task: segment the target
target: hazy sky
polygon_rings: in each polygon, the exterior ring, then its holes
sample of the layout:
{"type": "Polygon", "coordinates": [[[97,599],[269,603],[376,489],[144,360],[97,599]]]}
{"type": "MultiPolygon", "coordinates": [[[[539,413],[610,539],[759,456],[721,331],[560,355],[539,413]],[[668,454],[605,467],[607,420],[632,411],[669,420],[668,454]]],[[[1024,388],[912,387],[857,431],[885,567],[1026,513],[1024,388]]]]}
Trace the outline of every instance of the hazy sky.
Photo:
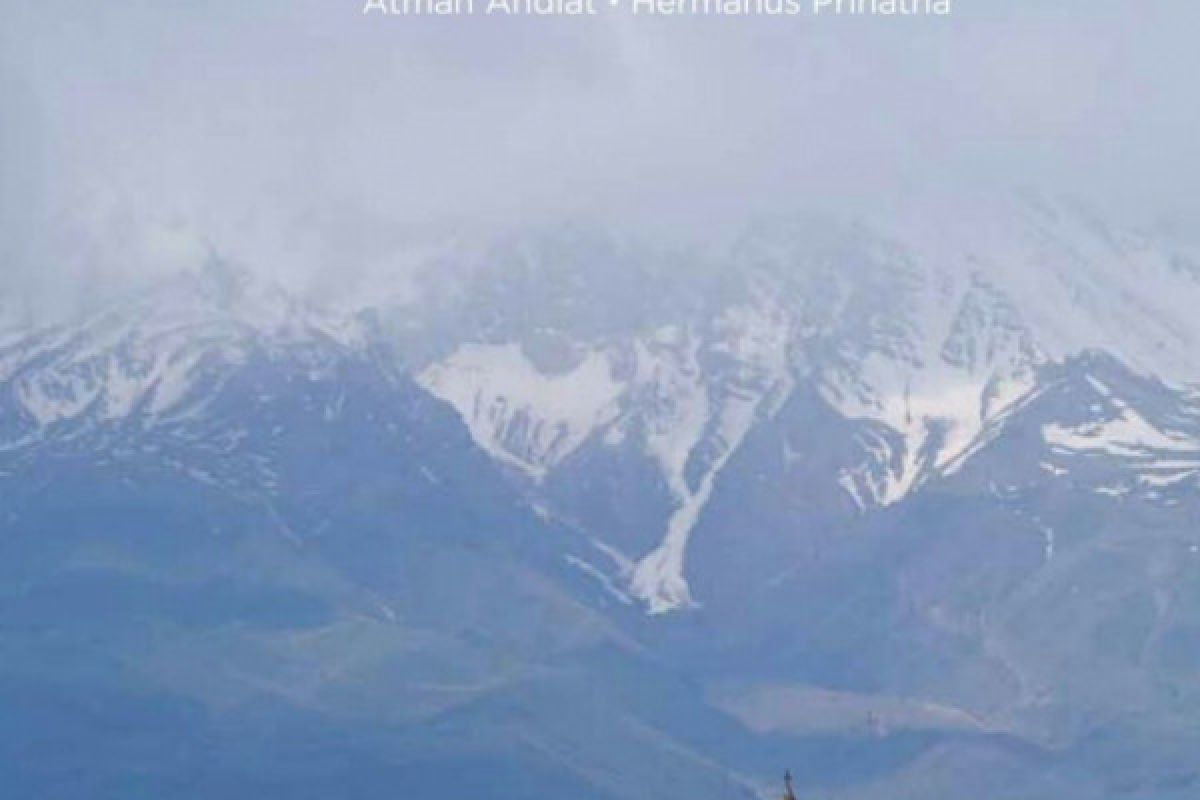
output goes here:
{"type": "Polygon", "coordinates": [[[1193,0],[956,0],[954,16],[942,19],[652,19],[616,13],[589,19],[364,19],[360,0],[0,0],[0,271],[52,294],[91,275],[103,280],[194,263],[206,248],[301,284],[319,271],[399,263],[410,236],[431,226],[493,226],[583,216],[687,228],[767,209],[818,206],[853,209],[929,188],[1031,184],[1075,192],[1125,212],[1171,215],[1187,224],[1197,218],[1200,177],[1199,5],[1193,0]]]}

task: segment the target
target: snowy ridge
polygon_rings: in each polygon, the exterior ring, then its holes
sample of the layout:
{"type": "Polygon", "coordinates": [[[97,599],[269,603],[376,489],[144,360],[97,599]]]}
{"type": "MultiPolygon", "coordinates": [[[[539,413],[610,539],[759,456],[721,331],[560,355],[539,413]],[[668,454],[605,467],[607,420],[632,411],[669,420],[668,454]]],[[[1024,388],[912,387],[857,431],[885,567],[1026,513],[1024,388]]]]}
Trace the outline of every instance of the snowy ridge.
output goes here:
{"type": "Polygon", "coordinates": [[[1200,442],[1175,433],[1157,429],[1133,409],[1122,407],[1116,417],[1074,427],[1051,424],[1044,427],[1043,435],[1047,443],[1061,450],[1100,453],[1123,457],[1127,456],[1144,457],[1159,451],[1200,453],[1200,442]]]}
{"type": "Polygon", "coordinates": [[[811,231],[803,235],[787,227],[760,233],[751,250],[754,259],[794,284],[787,303],[802,334],[794,349],[804,353],[804,369],[830,405],[845,417],[869,424],[857,437],[863,460],[842,470],[838,481],[861,509],[895,504],[933,476],[959,467],[998,420],[1036,390],[1038,369],[1090,350],[1106,351],[1135,370],[1177,388],[1200,383],[1200,318],[1190,310],[1200,305],[1200,262],[1172,243],[1143,234],[1108,228],[1078,206],[1019,196],[963,205],[952,215],[932,213],[924,205],[877,222],[858,224],[831,245],[813,244],[811,231]]]}
{"type": "Polygon", "coordinates": [[[973,205],[960,203],[951,225],[943,214],[897,216],[880,229],[891,230],[914,261],[949,272],[978,271],[986,275],[997,294],[1020,315],[1032,341],[1049,360],[1062,361],[1086,350],[1106,351],[1136,371],[1177,386],[1200,383],[1200,361],[1194,356],[1200,341],[1200,318],[1193,312],[1200,299],[1200,260],[1183,246],[1163,236],[1108,226],[1093,212],[1071,201],[1029,195],[993,198],[973,205]]]}
{"type": "Polygon", "coordinates": [[[246,276],[215,264],[199,275],[185,274],[143,292],[133,300],[104,309],[76,325],[61,325],[15,337],[0,347],[0,380],[6,384],[17,409],[37,431],[65,423],[103,424],[136,418],[146,425],[185,411],[200,385],[213,385],[213,370],[227,369],[243,362],[255,348],[279,347],[319,339],[357,347],[359,333],[353,322],[309,309],[282,291],[250,281],[246,276]]]}
{"type": "Polygon", "coordinates": [[[1110,387],[1093,375],[1086,375],[1086,381],[1102,401],[1092,404],[1090,410],[1096,418],[1078,425],[1070,426],[1050,424],[1043,427],[1043,436],[1047,443],[1056,448],[1067,451],[1096,452],[1118,456],[1147,457],[1158,451],[1177,452],[1200,452],[1200,442],[1185,433],[1157,428],[1124,400],[1116,395],[1110,387]]]}
{"type": "Polygon", "coordinates": [[[873,350],[851,367],[838,364],[821,371],[820,387],[827,400],[847,418],[872,420],[899,434],[901,445],[895,448],[888,436],[874,435],[863,443],[871,458],[866,464],[843,472],[843,484],[863,507],[867,496],[877,505],[891,505],[904,497],[933,472],[947,467],[976,441],[990,421],[998,418],[1034,388],[1036,367],[1042,360],[1011,310],[974,279],[963,288],[944,281],[939,293],[930,292],[916,299],[925,305],[909,338],[902,342],[906,358],[889,357],[884,350],[873,350]]]}
{"type": "Polygon", "coordinates": [[[1095,491],[1117,497],[1136,493],[1151,500],[1174,488],[1195,484],[1200,471],[1200,414],[1195,406],[1195,398],[1185,394],[1159,395],[1132,400],[1097,376],[1088,374],[1085,381],[1091,396],[1083,398],[1084,407],[1071,418],[1042,425],[1041,434],[1050,451],[1044,467],[1056,477],[1069,477],[1077,473],[1103,467],[1107,483],[1095,491]],[[1136,407],[1137,403],[1162,403],[1160,408],[1136,407]]]}
{"type": "Polygon", "coordinates": [[[841,471],[840,483],[861,509],[894,504],[973,445],[989,423],[1033,389],[1037,368],[1046,360],[1030,328],[1009,298],[977,270],[957,264],[950,267],[918,256],[906,243],[861,226],[829,250],[810,255],[807,241],[782,232],[782,238],[755,242],[759,259],[797,284],[788,296],[798,335],[791,348],[802,355],[803,370],[830,406],[847,419],[868,423],[857,438],[864,460],[841,471]]]}

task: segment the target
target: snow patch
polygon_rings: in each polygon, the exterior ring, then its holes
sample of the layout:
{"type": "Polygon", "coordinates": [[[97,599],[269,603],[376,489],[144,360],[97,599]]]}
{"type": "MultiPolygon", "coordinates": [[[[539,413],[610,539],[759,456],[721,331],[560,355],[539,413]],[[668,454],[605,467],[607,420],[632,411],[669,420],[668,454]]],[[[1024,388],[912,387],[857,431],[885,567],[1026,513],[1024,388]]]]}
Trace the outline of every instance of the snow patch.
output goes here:
{"type": "Polygon", "coordinates": [[[519,345],[512,343],[502,345],[470,344],[460,346],[448,359],[425,368],[416,378],[420,386],[454,408],[465,423],[474,441],[493,457],[518,468],[537,480],[544,478],[548,470],[578,448],[597,429],[616,418],[624,386],[613,378],[609,357],[599,349],[588,352],[570,371],[548,375],[536,369],[519,345]]]}
{"type": "Polygon", "coordinates": [[[1044,426],[1042,431],[1044,440],[1051,446],[1069,451],[1093,452],[1126,457],[1131,456],[1143,456],[1158,451],[1193,452],[1200,450],[1200,443],[1178,434],[1161,431],[1130,407],[1118,402],[1118,414],[1113,418],[1073,427],[1051,424],[1044,426]]]}
{"type": "Polygon", "coordinates": [[[658,393],[647,436],[647,451],[657,460],[678,505],[669,518],[666,533],[660,545],[636,563],[630,582],[631,592],[645,603],[650,614],[660,614],[694,606],[685,572],[686,549],[693,529],[712,493],[718,475],[737,450],[760,414],[773,416],[793,387],[787,356],[789,323],[785,314],[761,297],[758,304],[729,308],[714,324],[715,337],[705,354],[723,364],[714,375],[706,376],[699,366],[700,343],[690,333],[660,332],[653,341],[638,345],[638,381],[648,380],[658,393]],[[695,485],[689,485],[687,469],[701,446],[709,454],[695,485]]]}

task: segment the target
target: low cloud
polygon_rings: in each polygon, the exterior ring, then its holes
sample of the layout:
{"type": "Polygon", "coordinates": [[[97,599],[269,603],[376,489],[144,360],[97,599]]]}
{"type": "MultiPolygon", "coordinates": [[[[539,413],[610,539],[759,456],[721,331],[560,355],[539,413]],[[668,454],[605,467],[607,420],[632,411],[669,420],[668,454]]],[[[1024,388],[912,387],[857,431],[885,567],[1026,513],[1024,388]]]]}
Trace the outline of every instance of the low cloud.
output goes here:
{"type": "Polygon", "coordinates": [[[1171,217],[1186,228],[1199,217],[1193,189],[1200,181],[1200,110],[1193,87],[1200,59],[1189,37],[1200,21],[1200,10],[1191,2],[1052,4],[1027,0],[959,0],[948,19],[650,19],[615,14],[585,19],[364,19],[353,0],[171,3],[127,0],[105,3],[0,1],[6,23],[0,37],[0,167],[0,254],[9,286],[50,299],[183,266],[215,252],[302,287],[333,271],[383,271],[428,231],[500,227],[592,216],[645,229],[698,230],[754,213],[814,207],[857,210],[939,186],[977,191],[1019,183],[1068,190],[1127,214],[1171,217]]]}

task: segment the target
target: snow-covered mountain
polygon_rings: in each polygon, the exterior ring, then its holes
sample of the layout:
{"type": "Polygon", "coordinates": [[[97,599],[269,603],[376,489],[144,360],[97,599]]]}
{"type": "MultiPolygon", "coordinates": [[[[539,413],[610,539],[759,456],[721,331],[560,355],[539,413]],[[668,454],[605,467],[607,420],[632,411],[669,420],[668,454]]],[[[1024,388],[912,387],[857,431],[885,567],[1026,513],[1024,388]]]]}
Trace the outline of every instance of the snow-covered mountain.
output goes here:
{"type": "MultiPolygon", "coordinates": [[[[194,536],[196,563],[168,559],[172,585],[228,578],[208,539],[242,531],[233,561],[261,577],[278,568],[338,620],[296,623],[314,638],[230,638],[248,676],[201,677],[184,668],[192,642],[171,634],[147,667],[163,685],[217,706],[264,690],[312,713],[377,714],[393,690],[406,698],[405,724],[442,726],[450,752],[486,719],[480,749],[520,736],[551,787],[592,787],[601,798],[662,796],[617,779],[602,763],[618,754],[651,776],[660,757],[708,791],[750,791],[762,763],[719,766],[707,733],[765,748],[758,733],[806,738],[818,703],[820,736],[847,737],[895,781],[964,791],[946,753],[974,753],[987,769],[1030,774],[1027,747],[1056,764],[1034,793],[1089,774],[1098,752],[1093,730],[1136,704],[1147,716],[1131,725],[1162,748],[1162,769],[1190,791],[1172,754],[1194,740],[1178,731],[1199,695],[1188,670],[1200,608],[1190,587],[1200,546],[1190,526],[1200,480],[1200,261],[1166,237],[1109,228],[1070,205],[1020,199],[939,224],[896,217],[882,222],[768,221],[704,249],[672,251],[572,228],[469,248],[440,247],[404,300],[335,307],[289,294],[216,261],[73,319],[31,328],[17,312],[0,313],[0,475],[9,529],[38,535],[15,541],[14,570],[27,557],[73,576],[81,563],[127,575],[158,570],[149,550],[109,552],[85,524],[94,515],[122,533],[146,516],[194,536]],[[600,686],[612,696],[558,732],[575,738],[561,752],[544,733],[579,686],[600,686]],[[1072,685],[1079,656],[1051,644],[1050,619],[1091,663],[1094,682],[1072,685]],[[72,516],[52,499],[64,492],[89,509],[72,516]],[[654,684],[668,703],[629,687],[654,684]],[[341,674],[370,687],[360,698],[341,674]],[[320,668],[295,665],[292,647],[320,668]],[[221,510],[190,517],[194,503],[221,510]],[[1040,620],[1039,603],[1063,610],[1040,620]]],[[[882,784],[859,786],[857,797],[888,796],[882,784]]],[[[1134,741],[1111,768],[1147,751],[1134,741]]]]}
{"type": "Polygon", "coordinates": [[[96,313],[79,324],[54,326],[21,338],[10,337],[0,356],[0,376],[10,391],[18,413],[38,429],[87,420],[109,422],[137,417],[148,423],[185,412],[193,391],[218,377],[212,371],[245,359],[254,348],[281,348],[327,342],[353,347],[358,338],[353,326],[307,308],[278,290],[269,289],[226,267],[214,263],[197,275],[185,274],[132,296],[129,301],[96,313]]]}

